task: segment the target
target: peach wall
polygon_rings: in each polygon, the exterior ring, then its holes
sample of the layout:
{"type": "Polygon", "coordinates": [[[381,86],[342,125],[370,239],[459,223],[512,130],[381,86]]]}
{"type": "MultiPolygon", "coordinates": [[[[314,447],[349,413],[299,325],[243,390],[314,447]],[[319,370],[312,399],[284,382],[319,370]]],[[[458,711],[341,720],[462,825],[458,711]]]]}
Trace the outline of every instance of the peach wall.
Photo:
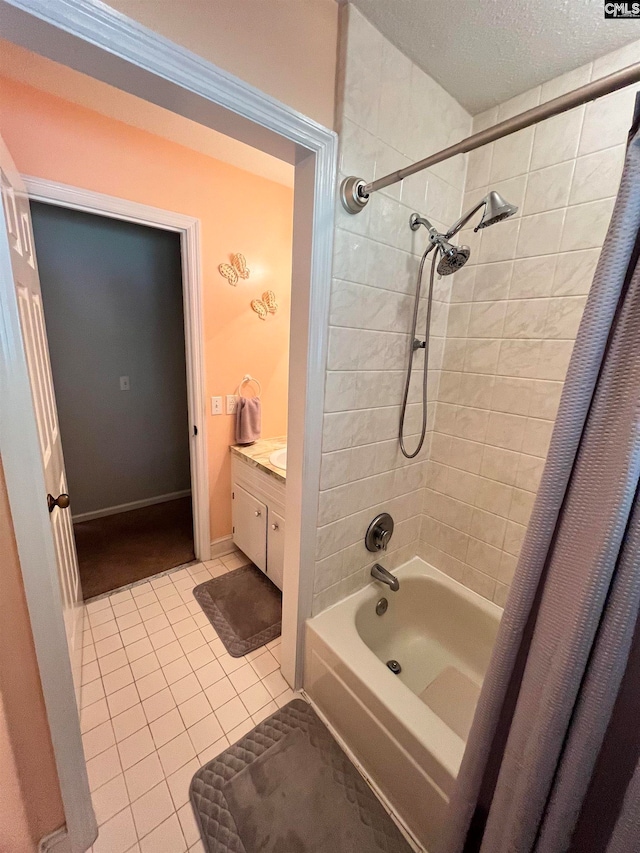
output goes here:
{"type": "Polygon", "coordinates": [[[185,0],[109,0],[109,5],[177,43],[182,45],[327,127],[333,127],[338,23],[338,2],[331,0],[185,0]]]}
{"type": "MultiPolygon", "coordinates": [[[[263,437],[286,434],[289,318],[291,273],[293,190],[40,91],[0,77],[0,131],[21,172],[197,217],[201,223],[207,397],[234,393],[243,374],[249,373],[259,378],[263,388],[263,437]],[[245,254],[252,275],[233,288],[218,274],[218,265],[236,251],[245,254]],[[250,308],[249,302],[268,288],[275,290],[280,304],[280,311],[263,323],[250,308]]],[[[233,440],[233,417],[225,415],[212,417],[208,400],[207,421],[208,425],[212,535],[213,541],[231,532],[230,469],[228,446],[233,440]]]]}
{"type": "Polygon", "coordinates": [[[64,823],[64,816],[33,642],[3,472],[0,461],[0,623],[0,849],[14,853],[32,853],[41,837],[52,832],[64,823]]]}

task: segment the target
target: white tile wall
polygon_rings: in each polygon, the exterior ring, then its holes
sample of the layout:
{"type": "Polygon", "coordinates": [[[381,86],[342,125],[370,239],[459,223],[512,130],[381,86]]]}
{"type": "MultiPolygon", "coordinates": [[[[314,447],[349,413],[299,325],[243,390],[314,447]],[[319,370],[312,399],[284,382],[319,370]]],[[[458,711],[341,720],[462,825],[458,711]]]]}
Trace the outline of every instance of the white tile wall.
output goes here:
{"type": "MultiPolygon", "coordinates": [[[[453,283],[426,484],[420,551],[426,559],[488,598],[504,604],[543,467],[568,361],[597,260],[609,223],[623,162],[626,137],[632,119],[635,90],[631,88],[579,108],[478,150],[470,156],[464,201],[465,208],[494,187],[521,207],[517,217],[477,234],[463,232],[473,249],[471,261],[453,283]]],[[[476,131],[640,59],[640,41],[584,66],[474,118],[476,131]]]]}
{"type": "MultiPolygon", "coordinates": [[[[319,512],[314,607],[315,613],[367,583],[373,555],[365,550],[363,540],[369,521],[384,507],[397,521],[387,564],[400,562],[415,553],[419,536],[428,442],[416,460],[406,461],[398,449],[397,432],[418,261],[425,244],[426,232],[412,233],[407,224],[412,211],[426,212],[437,226],[452,222],[460,215],[466,167],[466,158],[456,158],[375,195],[364,212],[355,216],[337,210],[319,512]]],[[[343,22],[338,113],[341,177],[352,174],[370,178],[379,177],[469,135],[472,120],[457,102],[386,40],[354,7],[348,6],[342,9],[343,22]]],[[[437,283],[432,320],[430,396],[435,401],[447,316],[448,290],[444,282],[437,283]]],[[[408,433],[415,436],[421,422],[416,371],[408,417],[408,433]]],[[[422,329],[425,308],[421,306],[422,329]]]]}

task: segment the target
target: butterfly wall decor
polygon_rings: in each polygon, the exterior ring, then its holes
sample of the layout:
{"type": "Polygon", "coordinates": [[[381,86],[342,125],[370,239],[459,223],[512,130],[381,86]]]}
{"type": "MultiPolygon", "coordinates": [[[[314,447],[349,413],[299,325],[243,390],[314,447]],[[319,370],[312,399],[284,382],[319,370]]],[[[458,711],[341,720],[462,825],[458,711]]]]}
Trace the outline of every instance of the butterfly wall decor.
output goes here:
{"type": "Polygon", "coordinates": [[[261,320],[266,320],[269,313],[274,314],[278,311],[278,305],[275,294],[272,290],[267,290],[262,295],[262,299],[255,299],[251,300],[251,307],[255,313],[257,313],[261,320]]]}
{"type": "Polygon", "coordinates": [[[218,268],[221,275],[226,278],[230,285],[236,286],[238,282],[239,278],[244,279],[249,278],[250,272],[247,266],[245,257],[242,254],[238,253],[231,256],[231,263],[221,263],[218,268]]]}

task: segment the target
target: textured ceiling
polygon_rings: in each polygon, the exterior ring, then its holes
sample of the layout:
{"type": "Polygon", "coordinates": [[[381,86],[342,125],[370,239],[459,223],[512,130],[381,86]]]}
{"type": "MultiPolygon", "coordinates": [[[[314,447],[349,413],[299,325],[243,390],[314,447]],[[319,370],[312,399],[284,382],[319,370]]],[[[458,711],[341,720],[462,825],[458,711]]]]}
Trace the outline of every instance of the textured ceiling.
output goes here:
{"type": "Polygon", "coordinates": [[[602,0],[350,0],[382,33],[414,62],[437,81],[471,113],[475,114],[633,41],[640,39],[640,20],[604,20],[602,0]]]}

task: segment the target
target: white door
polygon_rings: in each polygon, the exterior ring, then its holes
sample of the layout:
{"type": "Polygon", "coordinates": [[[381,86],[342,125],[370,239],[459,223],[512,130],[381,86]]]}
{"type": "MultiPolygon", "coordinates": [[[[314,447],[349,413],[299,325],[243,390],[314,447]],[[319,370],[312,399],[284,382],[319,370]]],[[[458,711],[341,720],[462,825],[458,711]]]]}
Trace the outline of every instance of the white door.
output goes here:
{"type": "Polygon", "coordinates": [[[67,499],[67,488],[51,371],[39,280],[35,255],[29,204],[24,186],[6,146],[0,137],[0,183],[5,229],[8,240],[24,347],[28,367],[47,493],[42,495],[43,502],[54,500],[58,503],[50,506],[50,516],[55,549],[68,645],[77,697],[79,692],[82,646],[82,600],[71,515],[67,499]]]}

